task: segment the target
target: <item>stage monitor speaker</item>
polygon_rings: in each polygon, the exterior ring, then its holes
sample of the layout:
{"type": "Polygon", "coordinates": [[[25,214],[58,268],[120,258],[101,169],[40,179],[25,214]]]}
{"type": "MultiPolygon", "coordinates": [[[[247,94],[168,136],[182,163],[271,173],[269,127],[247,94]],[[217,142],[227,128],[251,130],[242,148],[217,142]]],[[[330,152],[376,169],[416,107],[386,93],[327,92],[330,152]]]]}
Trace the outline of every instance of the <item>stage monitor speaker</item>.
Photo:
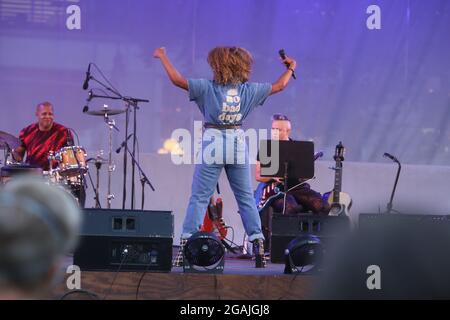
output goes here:
{"type": "Polygon", "coordinates": [[[74,264],[79,266],[81,270],[91,270],[128,271],[143,270],[169,272],[171,268],[174,221],[173,214],[169,211],[151,211],[107,209],[84,209],[83,223],[79,245],[74,254],[74,264]]]}
{"type": "Polygon", "coordinates": [[[325,247],[329,240],[343,235],[348,233],[351,227],[350,220],[347,216],[320,216],[309,214],[286,215],[278,214],[274,214],[272,218],[272,227],[270,249],[271,263],[285,263],[285,251],[290,241],[299,236],[310,234],[317,236],[325,247]]]}
{"type": "Polygon", "coordinates": [[[414,228],[424,229],[422,228],[440,228],[440,227],[448,229],[450,226],[450,215],[444,215],[420,214],[374,213],[361,213],[359,216],[359,230],[366,232],[378,232],[388,227],[391,228],[405,228],[411,230],[414,228]]]}

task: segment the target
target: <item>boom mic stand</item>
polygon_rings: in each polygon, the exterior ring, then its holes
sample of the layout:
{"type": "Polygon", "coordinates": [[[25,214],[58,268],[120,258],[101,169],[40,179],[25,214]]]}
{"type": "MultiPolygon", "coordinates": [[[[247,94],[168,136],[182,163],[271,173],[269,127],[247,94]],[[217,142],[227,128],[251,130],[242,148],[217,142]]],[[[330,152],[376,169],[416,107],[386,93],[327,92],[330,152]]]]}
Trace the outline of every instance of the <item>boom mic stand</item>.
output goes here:
{"type": "Polygon", "coordinates": [[[145,184],[148,184],[152,191],[155,191],[155,189],[148,178],[133,154],[130,150],[129,151],[128,144],[125,140],[124,146],[125,152],[123,153],[127,153],[130,155],[133,165],[135,164],[143,177],[140,180],[142,185],[141,206],[141,210],[145,209],[144,208],[145,198],[145,184]]]}
{"type": "Polygon", "coordinates": [[[395,157],[389,154],[385,153],[383,156],[390,158],[393,162],[397,163],[398,167],[395,181],[391,195],[389,203],[387,205],[387,212],[385,213],[389,213],[394,212],[399,213],[399,212],[393,209],[393,200],[397,185],[398,182],[401,169],[401,164],[399,160],[395,157]]]}
{"type": "MultiPolygon", "coordinates": [[[[132,108],[134,109],[133,130],[133,147],[132,154],[135,158],[136,146],[137,117],[138,104],[139,102],[148,103],[150,100],[136,98],[132,97],[124,96],[116,90],[109,87],[94,77],[90,75],[88,80],[93,80],[99,84],[107,90],[116,96],[111,96],[91,95],[91,98],[104,98],[108,99],[121,100],[125,102],[126,106],[125,134],[125,140],[128,136],[129,124],[129,114],[132,108]]],[[[125,209],[126,197],[126,188],[127,166],[127,152],[124,152],[124,157],[123,186],[123,190],[122,209],[125,209]]],[[[135,177],[135,160],[132,163],[132,178],[131,205],[131,209],[134,209],[135,177]]],[[[93,65],[98,68],[94,63],[93,65]]]]}

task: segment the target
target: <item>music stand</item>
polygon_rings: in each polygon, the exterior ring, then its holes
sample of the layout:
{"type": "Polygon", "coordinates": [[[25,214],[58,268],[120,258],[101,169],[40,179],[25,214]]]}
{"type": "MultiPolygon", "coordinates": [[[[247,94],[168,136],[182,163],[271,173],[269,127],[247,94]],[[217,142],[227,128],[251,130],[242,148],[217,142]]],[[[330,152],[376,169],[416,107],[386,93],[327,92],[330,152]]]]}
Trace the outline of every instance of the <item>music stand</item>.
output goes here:
{"type": "Polygon", "coordinates": [[[283,214],[285,213],[287,193],[310,180],[314,178],[314,143],[310,141],[292,141],[270,140],[260,140],[259,159],[261,166],[261,176],[266,177],[282,177],[284,180],[284,197],[283,214]],[[292,187],[288,187],[289,180],[302,181],[292,187]],[[278,158],[278,161],[270,161],[278,158]]]}

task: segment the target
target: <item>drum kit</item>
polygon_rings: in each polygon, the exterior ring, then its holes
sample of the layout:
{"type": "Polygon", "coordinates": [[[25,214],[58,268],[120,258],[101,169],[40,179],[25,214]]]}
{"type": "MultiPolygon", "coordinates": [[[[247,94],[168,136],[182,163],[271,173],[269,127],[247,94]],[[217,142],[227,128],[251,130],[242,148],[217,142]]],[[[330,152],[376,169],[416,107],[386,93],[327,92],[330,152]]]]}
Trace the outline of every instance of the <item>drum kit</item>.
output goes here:
{"type": "Polygon", "coordinates": [[[88,111],[87,114],[95,116],[102,116],[109,127],[109,157],[108,161],[104,160],[99,153],[96,158],[88,159],[86,151],[82,146],[66,146],[58,150],[49,152],[48,158],[50,170],[44,172],[42,168],[13,160],[9,160],[12,150],[20,146],[21,142],[18,138],[6,132],[0,131],[0,150],[4,150],[4,158],[3,165],[0,170],[0,185],[4,185],[18,176],[25,175],[44,178],[45,182],[56,186],[63,187],[74,196],[80,205],[84,208],[85,198],[85,176],[89,171],[88,162],[95,159],[95,165],[97,169],[97,188],[94,188],[95,193],[96,207],[100,207],[99,198],[99,170],[102,164],[108,163],[108,191],[107,200],[109,209],[111,201],[114,197],[111,193],[111,174],[114,169],[112,162],[112,129],[115,128],[115,121],[108,116],[124,113],[126,110],[118,110],[105,108],[101,110],[88,111]]]}

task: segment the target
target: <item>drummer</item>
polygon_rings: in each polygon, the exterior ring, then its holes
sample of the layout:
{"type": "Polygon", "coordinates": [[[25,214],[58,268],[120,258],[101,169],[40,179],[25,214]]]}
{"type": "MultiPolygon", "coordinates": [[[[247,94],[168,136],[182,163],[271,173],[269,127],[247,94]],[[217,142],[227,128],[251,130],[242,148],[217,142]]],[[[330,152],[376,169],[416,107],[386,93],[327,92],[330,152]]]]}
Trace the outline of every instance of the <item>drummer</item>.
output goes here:
{"type": "Polygon", "coordinates": [[[13,156],[16,161],[22,161],[26,152],[26,163],[31,165],[40,167],[45,171],[49,171],[49,162],[48,158],[50,150],[56,152],[63,147],[69,145],[73,145],[73,137],[69,129],[62,125],[54,122],[54,110],[53,105],[49,102],[42,102],[37,105],[36,110],[37,123],[34,123],[21,130],[19,137],[21,145],[13,150],[13,156]]]}

